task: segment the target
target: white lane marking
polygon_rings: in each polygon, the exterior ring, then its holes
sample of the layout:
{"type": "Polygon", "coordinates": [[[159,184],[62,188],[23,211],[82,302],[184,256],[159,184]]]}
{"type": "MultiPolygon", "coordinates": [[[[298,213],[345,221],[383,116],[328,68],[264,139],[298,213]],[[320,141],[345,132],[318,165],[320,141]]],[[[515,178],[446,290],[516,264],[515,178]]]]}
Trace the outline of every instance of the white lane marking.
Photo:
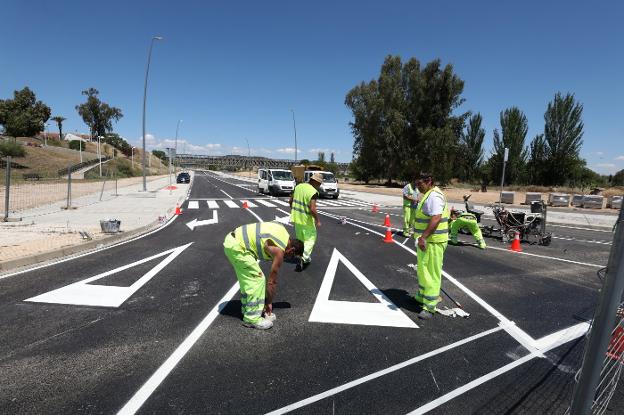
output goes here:
{"type": "MultiPolygon", "coordinates": [[[[411,415],[423,414],[430,411],[455,398],[525,363],[537,357],[539,353],[531,353],[527,355],[460,387],[424,405],[409,413],[411,415]]],[[[540,353],[544,353],[566,343],[584,335],[589,327],[589,323],[581,323],[544,337],[536,342],[541,345],[540,353]]]]}
{"type": "MultiPolygon", "coordinates": [[[[494,316],[499,319],[502,328],[519,343],[532,352],[536,351],[535,342],[530,336],[519,328],[512,322],[484,300],[443,270],[441,274],[466,294],[472,298],[476,302],[488,311],[494,316]]],[[[380,236],[384,236],[384,234],[358,224],[351,222],[347,219],[347,223],[366,230],[380,236]]],[[[416,252],[410,248],[395,241],[394,242],[395,244],[411,253],[412,255],[416,256],[416,252]]],[[[331,217],[338,218],[337,216],[329,214],[325,212],[319,212],[322,214],[331,217]]]]}
{"type": "Polygon", "coordinates": [[[402,245],[405,245],[410,239],[411,238],[406,238],[404,242],[403,241],[402,245]]]}
{"type": "Polygon", "coordinates": [[[247,202],[247,204],[249,208],[254,208],[258,206],[249,200],[241,200],[242,204],[243,203],[247,202]]]}
{"type": "Polygon", "coordinates": [[[209,208],[212,209],[218,209],[219,207],[219,206],[217,202],[213,200],[208,200],[207,203],[209,208]]]}
{"type": "Polygon", "coordinates": [[[280,205],[289,207],[290,205],[289,206],[288,202],[283,201],[279,199],[272,199],[272,202],[276,203],[280,205]]]}
{"type": "Polygon", "coordinates": [[[25,300],[23,301],[32,302],[50,303],[107,307],[119,307],[130,297],[187,248],[192,244],[192,242],[185,245],[165,251],[160,253],[77,282],[65,286],[25,300]],[[88,284],[92,282],[142,264],[166,255],[169,255],[130,286],[116,286],[88,284]]]}
{"type": "Polygon", "coordinates": [[[239,207],[234,201],[230,200],[224,200],[223,202],[230,208],[239,208],[239,207]]]}
{"type": "Polygon", "coordinates": [[[214,224],[218,223],[218,211],[216,210],[212,210],[213,214],[213,218],[212,219],[202,220],[197,220],[196,218],[186,224],[191,230],[194,230],[194,228],[207,225],[214,224]]]}
{"type": "Polygon", "coordinates": [[[258,203],[268,207],[275,207],[277,206],[267,201],[260,199],[253,199],[258,203]]]}
{"type": "Polygon", "coordinates": [[[548,256],[531,253],[525,252],[513,252],[506,248],[495,247],[488,245],[487,249],[489,249],[507,252],[511,254],[517,254],[535,257],[554,260],[569,263],[586,266],[592,267],[603,268],[605,265],[601,265],[576,261],[566,259],[562,258],[548,256]]]}
{"type": "Polygon", "coordinates": [[[189,201],[188,205],[188,209],[199,209],[199,202],[197,201],[189,201]]]}
{"type": "Polygon", "coordinates": [[[570,241],[574,241],[586,243],[590,243],[606,245],[611,245],[612,243],[608,241],[589,240],[579,239],[571,237],[552,236],[552,239],[556,239],[570,241]]]}
{"type": "Polygon", "coordinates": [[[236,282],[214,308],[208,314],[180,345],[121,409],[119,410],[118,415],[128,415],[135,414],[157,388],[171,372],[208,328],[238,291],[240,285],[236,282]]]}
{"type": "Polygon", "coordinates": [[[613,233],[613,230],[608,230],[596,229],[580,227],[569,226],[565,225],[561,225],[549,224],[548,226],[558,227],[571,229],[591,231],[609,233],[613,233]]]}
{"type": "Polygon", "coordinates": [[[316,206],[323,207],[328,206],[330,205],[326,205],[324,202],[320,201],[317,200],[316,204],[318,205],[316,206]]]}
{"type": "Polygon", "coordinates": [[[26,273],[51,266],[87,256],[132,242],[148,236],[160,231],[160,230],[164,229],[176,220],[180,216],[174,215],[165,224],[151,231],[128,240],[124,241],[104,247],[95,249],[87,252],[71,256],[45,264],[29,268],[16,272],[3,275],[0,275],[0,279],[6,278],[26,273]]]}
{"type": "Polygon", "coordinates": [[[415,323],[352,264],[347,258],[334,248],[315,302],[309,317],[310,322],[362,325],[392,327],[419,328],[415,323]],[[330,300],[329,297],[339,262],[342,262],[379,303],[374,303],[330,300]]]}
{"type": "Polygon", "coordinates": [[[225,195],[231,199],[233,199],[232,196],[231,197],[228,193],[221,189],[219,189],[221,192],[225,194],[225,195]]]}
{"type": "Polygon", "coordinates": [[[246,209],[248,212],[258,219],[259,222],[263,222],[263,220],[255,213],[250,209],[246,209]]]}
{"type": "Polygon", "coordinates": [[[289,215],[282,217],[275,215],[275,220],[273,221],[287,225],[292,226],[292,224],[290,222],[290,215],[289,215]]]}
{"type": "Polygon", "coordinates": [[[324,200],[322,201],[323,205],[336,206],[341,206],[336,203],[332,201],[324,200]]]}
{"type": "Polygon", "coordinates": [[[440,354],[489,335],[500,331],[501,327],[491,329],[424,354],[413,358],[354,380],[342,385],[281,408],[268,413],[267,415],[271,415],[284,414],[308,405],[339,393],[383,376],[387,374],[392,373],[409,366],[440,354]]]}

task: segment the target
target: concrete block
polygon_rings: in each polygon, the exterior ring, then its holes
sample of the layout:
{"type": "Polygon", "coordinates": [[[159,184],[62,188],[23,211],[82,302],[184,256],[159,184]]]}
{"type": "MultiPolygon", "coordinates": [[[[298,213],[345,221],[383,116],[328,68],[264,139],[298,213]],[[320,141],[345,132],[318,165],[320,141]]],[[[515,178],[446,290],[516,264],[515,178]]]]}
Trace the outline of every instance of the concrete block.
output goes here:
{"type": "Polygon", "coordinates": [[[589,208],[602,209],[603,205],[604,198],[603,196],[595,195],[585,195],[583,198],[583,203],[582,207],[585,208],[589,208]]]}
{"type": "Polygon", "coordinates": [[[527,192],[525,198],[525,204],[529,205],[533,202],[542,200],[542,195],[541,193],[533,192],[527,192]]]}
{"type": "Polygon", "coordinates": [[[516,192],[510,191],[505,191],[501,192],[501,203],[512,204],[514,203],[515,193],[516,192]]]}
{"type": "Polygon", "coordinates": [[[570,203],[570,195],[568,194],[556,193],[551,193],[550,192],[548,201],[551,206],[562,207],[568,207],[570,203]]]}
{"type": "Polygon", "coordinates": [[[611,196],[608,198],[607,207],[614,209],[621,209],[624,197],[624,196],[618,195],[614,195],[616,196],[611,196]]]}
{"type": "Polygon", "coordinates": [[[580,195],[576,194],[572,196],[572,200],[571,202],[572,206],[582,207],[584,195],[580,195]]]}

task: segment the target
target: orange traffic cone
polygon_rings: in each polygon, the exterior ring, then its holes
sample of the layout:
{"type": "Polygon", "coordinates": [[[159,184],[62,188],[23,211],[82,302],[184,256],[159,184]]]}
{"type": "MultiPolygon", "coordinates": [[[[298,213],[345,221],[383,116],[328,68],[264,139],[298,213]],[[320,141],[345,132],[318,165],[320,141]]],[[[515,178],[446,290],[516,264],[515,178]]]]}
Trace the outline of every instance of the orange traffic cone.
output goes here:
{"type": "Polygon", "coordinates": [[[178,202],[177,204],[176,202],[175,215],[179,215],[181,214],[181,210],[178,202]]]}
{"type": "Polygon", "coordinates": [[[379,208],[377,204],[375,204],[377,203],[373,204],[372,209],[372,213],[377,213],[379,212],[379,208]]]}
{"type": "Polygon", "coordinates": [[[392,233],[390,227],[388,227],[385,234],[385,238],[383,240],[384,243],[393,243],[394,241],[392,237],[392,233]]]}
{"type": "Polygon", "coordinates": [[[242,208],[246,209],[248,208],[248,204],[247,201],[244,201],[242,205],[242,208]]]}
{"type": "Polygon", "coordinates": [[[386,213],[385,220],[383,226],[387,227],[391,227],[389,215],[387,214],[386,213]]]}
{"type": "Polygon", "coordinates": [[[516,252],[522,252],[522,250],[520,244],[520,240],[519,235],[521,234],[517,231],[516,230],[515,236],[509,249],[510,250],[516,252]]]}

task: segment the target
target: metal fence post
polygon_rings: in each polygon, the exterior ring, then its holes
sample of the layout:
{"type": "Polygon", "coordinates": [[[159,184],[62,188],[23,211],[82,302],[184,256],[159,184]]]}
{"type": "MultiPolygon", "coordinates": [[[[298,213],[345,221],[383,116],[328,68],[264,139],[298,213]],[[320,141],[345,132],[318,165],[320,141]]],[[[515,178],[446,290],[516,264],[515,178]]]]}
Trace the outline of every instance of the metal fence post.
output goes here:
{"type": "Polygon", "coordinates": [[[68,165],[68,179],[67,198],[67,204],[66,209],[71,209],[71,165],[68,165]]]}
{"type": "Polygon", "coordinates": [[[5,212],[3,220],[5,222],[9,221],[8,220],[9,215],[10,187],[11,157],[7,155],[6,159],[5,178],[5,212]]]}
{"type": "Polygon", "coordinates": [[[597,308],[585,351],[580,378],[575,388],[570,409],[570,415],[583,415],[591,413],[591,408],[594,401],[596,390],[600,376],[603,362],[607,351],[617,310],[621,302],[624,289],[624,229],[624,209],[620,208],[614,236],[599,304],[597,308]]]}

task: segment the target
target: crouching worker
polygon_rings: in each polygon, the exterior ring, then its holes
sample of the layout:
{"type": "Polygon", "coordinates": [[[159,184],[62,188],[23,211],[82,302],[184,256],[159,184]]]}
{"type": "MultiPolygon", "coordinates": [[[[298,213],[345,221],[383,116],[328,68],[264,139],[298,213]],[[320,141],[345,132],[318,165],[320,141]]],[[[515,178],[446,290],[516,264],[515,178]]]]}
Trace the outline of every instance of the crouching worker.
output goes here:
{"type": "Polygon", "coordinates": [[[264,222],[244,225],[227,234],[223,244],[225,254],[234,268],[240,286],[243,321],[243,325],[247,327],[265,330],[271,328],[276,318],[272,309],[272,303],[276,290],[278,273],[284,259],[303,255],[303,244],[300,240],[291,238],[284,225],[272,222],[264,222]],[[272,261],[268,283],[258,264],[258,260],[272,261]]]}
{"type": "Polygon", "coordinates": [[[449,243],[453,245],[457,245],[458,241],[457,237],[458,233],[461,229],[466,229],[472,234],[480,249],[486,249],[487,246],[484,240],[476,218],[472,213],[465,213],[452,209],[450,213],[450,220],[452,221],[450,227],[450,239],[449,243]]]}

